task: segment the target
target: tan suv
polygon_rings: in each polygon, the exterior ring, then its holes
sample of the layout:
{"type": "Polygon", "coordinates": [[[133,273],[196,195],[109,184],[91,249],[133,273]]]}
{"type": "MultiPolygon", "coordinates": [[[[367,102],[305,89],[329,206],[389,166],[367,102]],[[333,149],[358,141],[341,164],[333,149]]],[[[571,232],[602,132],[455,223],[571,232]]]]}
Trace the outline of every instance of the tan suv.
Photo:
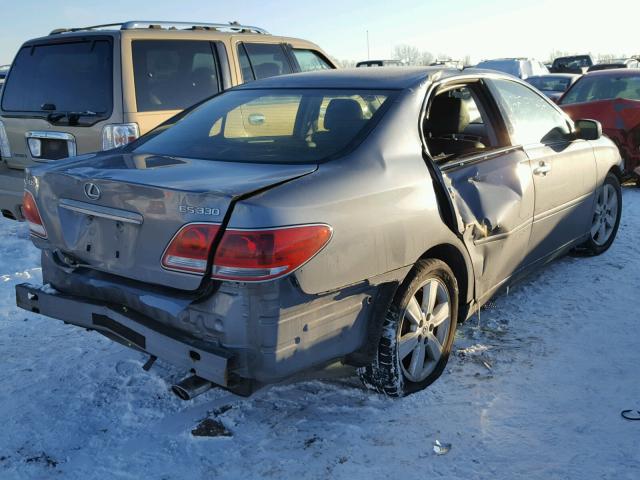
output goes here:
{"type": "Polygon", "coordinates": [[[132,21],[127,23],[80,28],[54,30],[49,36],[28,41],[19,49],[5,83],[0,104],[0,209],[4,217],[22,220],[21,206],[24,184],[24,168],[42,162],[48,162],[95,151],[120,147],[152,129],[185,108],[230,87],[256,79],[294,72],[335,68],[334,64],[318,46],[305,40],[274,36],[260,28],[236,24],[212,24],[177,22],[167,23],[132,21]]]}

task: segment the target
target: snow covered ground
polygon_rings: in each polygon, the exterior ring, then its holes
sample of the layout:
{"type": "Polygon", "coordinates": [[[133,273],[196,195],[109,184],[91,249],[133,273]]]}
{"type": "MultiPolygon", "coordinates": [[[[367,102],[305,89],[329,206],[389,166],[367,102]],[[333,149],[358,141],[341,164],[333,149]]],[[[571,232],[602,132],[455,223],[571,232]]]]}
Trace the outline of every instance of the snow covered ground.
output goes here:
{"type": "Polygon", "coordinates": [[[19,310],[14,303],[14,284],[39,278],[39,255],[29,242],[25,225],[0,221],[0,479],[64,479],[324,478],[419,478],[636,479],[640,477],[640,422],[625,421],[620,415],[621,409],[640,409],[640,247],[640,188],[624,191],[624,214],[618,238],[609,252],[598,258],[564,258],[498,298],[482,312],[480,323],[475,317],[460,328],[447,372],[432,388],[404,399],[392,400],[362,390],[350,369],[338,367],[260,391],[247,400],[215,389],[191,402],[182,402],[169,393],[169,385],[185,373],[158,361],[148,374],[141,369],[145,357],[94,334],[19,310]],[[233,434],[229,437],[195,438],[189,432],[205,417],[217,419],[233,434]],[[436,455],[432,447],[436,440],[452,445],[447,455],[436,455]]]}

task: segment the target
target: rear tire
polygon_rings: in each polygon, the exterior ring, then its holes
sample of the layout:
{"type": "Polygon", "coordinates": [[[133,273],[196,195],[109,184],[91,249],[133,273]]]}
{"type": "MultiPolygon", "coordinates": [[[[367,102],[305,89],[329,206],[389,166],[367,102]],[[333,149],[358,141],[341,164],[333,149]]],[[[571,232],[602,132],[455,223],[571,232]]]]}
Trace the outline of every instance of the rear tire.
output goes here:
{"type": "Polygon", "coordinates": [[[615,239],[619,227],[622,210],[622,195],[620,182],[614,173],[608,173],[602,186],[597,189],[592,221],[589,233],[589,237],[587,241],[579,247],[579,252],[591,256],[599,255],[608,250],[615,239]]]}
{"type": "Polygon", "coordinates": [[[428,259],[418,261],[398,290],[393,302],[386,315],[383,326],[383,331],[374,360],[369,366],[358,369],[358,375],[366,387],[392,397],[401,397],[424,389],[440,377],[447,363],[455,334],[458,312],[458,284],[452,271],[443,261],[436,259],[428,259]]]}

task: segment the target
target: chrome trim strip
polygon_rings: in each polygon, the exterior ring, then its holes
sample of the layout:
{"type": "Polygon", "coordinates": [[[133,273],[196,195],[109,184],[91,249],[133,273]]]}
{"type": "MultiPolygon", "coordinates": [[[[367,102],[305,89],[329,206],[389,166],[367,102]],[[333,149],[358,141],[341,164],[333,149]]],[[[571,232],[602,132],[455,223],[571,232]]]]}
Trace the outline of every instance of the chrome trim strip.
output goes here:
{"type": "Polygon", "coordinates": [[[78,201],[66,199],[62,199],[58,202],[60,207],[68,210],[87,215],[97,217],[118,221],[125,223],[129,223],[138,225],[142,225],[143,221],[143,216],[137,213],[119,209],[86,203],[78,201]]]}
{"type": "Polygon", "coordinates": [[[25,138],[53,139],[71,141],[75,141],[75,137],[69,133],[52,131],[26,131],[25,134],[25,138]]]}

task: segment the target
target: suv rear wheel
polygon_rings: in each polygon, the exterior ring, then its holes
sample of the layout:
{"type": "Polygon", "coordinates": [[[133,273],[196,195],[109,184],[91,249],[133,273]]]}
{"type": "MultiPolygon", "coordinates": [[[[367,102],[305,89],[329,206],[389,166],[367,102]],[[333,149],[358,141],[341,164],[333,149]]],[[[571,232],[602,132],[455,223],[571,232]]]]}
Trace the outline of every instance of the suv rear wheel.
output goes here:
{"type": "Polygon", "coordinates": [[[384,321],[382,334],[375,359],[370,366],[359,369],[358,373],[365,386],[381,393],[395,397],[400,397],[423,389],[435,381],[442,373],[447,363],[454,337],[457,324],[458,306],[458,287],[454,274],[445,263],[437,259],[428,259],[419,261],[400,287],[384,321]]]}

